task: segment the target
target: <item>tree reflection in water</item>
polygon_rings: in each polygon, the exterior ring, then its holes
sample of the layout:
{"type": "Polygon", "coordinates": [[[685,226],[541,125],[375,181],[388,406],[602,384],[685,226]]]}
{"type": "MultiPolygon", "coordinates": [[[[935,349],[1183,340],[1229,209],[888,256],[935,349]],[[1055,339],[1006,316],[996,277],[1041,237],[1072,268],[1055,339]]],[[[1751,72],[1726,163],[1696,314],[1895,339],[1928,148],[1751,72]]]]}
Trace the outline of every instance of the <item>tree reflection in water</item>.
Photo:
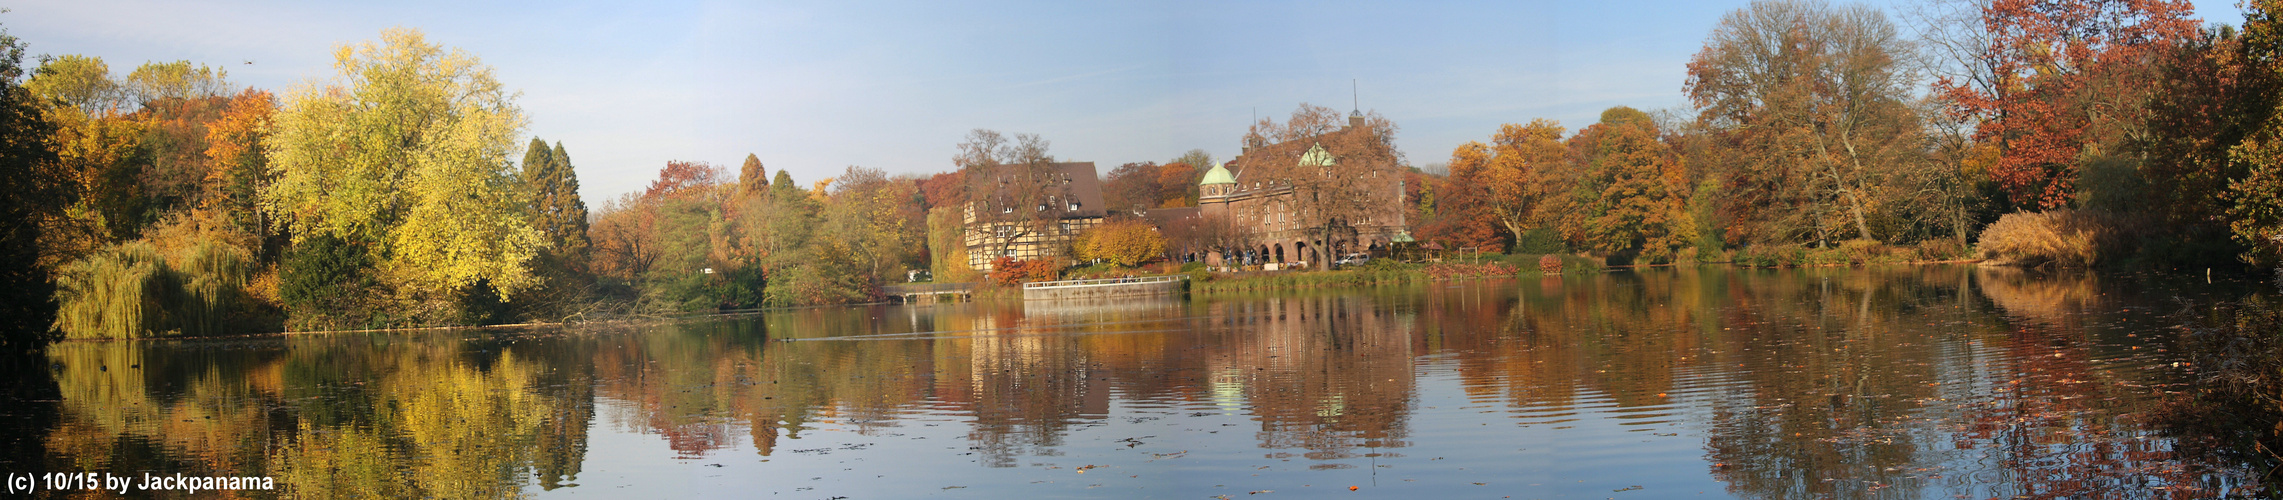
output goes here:
{"type": "Polygon", "coordinates": [[[1464,452],[1498,462],[1510,436],[1585,436],[1587,424],[1693,441],[1702,455],[1679,463],[1746,497],[2015,496],[2201,496],[2242,491],[2265,455],[2225,451],[2246,432],[2212,424],[2219,406],[2165,399],[2180,375],[2159,313],[2176,293],[2147,278],[2032,273],[1956,265],[1804,270],[1658,270],[1509,281],[1093,303],[1026,303],[801,309],[722,319],[576,329],[321,336],[215,342],[66,343],[48,352],[55,397],[40,399],[40,384],[19,385],[17,401],[54,400],[9,420],[15,449],[37,449],[51,470],[125,470],[192,475],[277,475],[290,496],[499,497],[572,487],[602,463],[587,460],[591,432],[638,435],[662,446],[667,460],[715,457],[748,444],[759,459],[799,460],[818,447],[790,445],[823,430],[886,440],[955,422],[962,456],[988,468],[1016,468],[1061,458],[1112,460],[1071,440],[1091,428],[1143,428],[1158,419],[1235,419],[1250,431],[1147,437],[1191,441],[1227,460],[1294,461],[1320,471],[1464,452]],[[1490,408],[1450,409],[1421,404],[1441,391],[1490,408]]]}

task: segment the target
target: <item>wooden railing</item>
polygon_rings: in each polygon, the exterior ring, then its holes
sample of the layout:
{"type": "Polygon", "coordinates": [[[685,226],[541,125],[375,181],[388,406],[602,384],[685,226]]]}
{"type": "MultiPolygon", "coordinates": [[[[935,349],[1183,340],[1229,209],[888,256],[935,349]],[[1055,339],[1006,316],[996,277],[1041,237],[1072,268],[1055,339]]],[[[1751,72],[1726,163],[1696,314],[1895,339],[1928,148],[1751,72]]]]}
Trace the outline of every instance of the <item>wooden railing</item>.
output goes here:
{"type": "Polygon", "coordinates": [[[970,292],[975,287],[975,283],[927,283],[923,284],[911,284],[889,285],[882,287],[884,293],[892,295],[961,292],[970,292]]]}
{"type": "Polygon", "coordinates": [[[1025,289],[1034,288],[1125,284],[1158,283],[1175,281],[1187,279],[1187,275],[1164,275],[1160,276],[1149,276],[1120,278],[1050,281],[1033,282],[1023,283],[1025,289]]]}

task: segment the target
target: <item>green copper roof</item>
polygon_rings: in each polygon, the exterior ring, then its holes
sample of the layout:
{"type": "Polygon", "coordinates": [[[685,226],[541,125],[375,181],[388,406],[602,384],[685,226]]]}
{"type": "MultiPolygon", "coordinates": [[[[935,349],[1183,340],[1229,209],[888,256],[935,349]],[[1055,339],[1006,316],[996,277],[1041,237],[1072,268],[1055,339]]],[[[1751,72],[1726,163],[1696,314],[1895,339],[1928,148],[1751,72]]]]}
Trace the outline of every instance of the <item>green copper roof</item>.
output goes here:
{"type": "Polygon", "coordinates": [[[1299,164],[1303,166],[1330,166],[1336,164],[1336,159],[1319,143],[1313,145],[1301,157],[1299,164]]]}
{"type": "Polygon", "coordinates": [[[1199,185],[1230,184],[1235,184],[1233,176],[1221,163],[1216,163],[1203,177],[1199,185]]]}

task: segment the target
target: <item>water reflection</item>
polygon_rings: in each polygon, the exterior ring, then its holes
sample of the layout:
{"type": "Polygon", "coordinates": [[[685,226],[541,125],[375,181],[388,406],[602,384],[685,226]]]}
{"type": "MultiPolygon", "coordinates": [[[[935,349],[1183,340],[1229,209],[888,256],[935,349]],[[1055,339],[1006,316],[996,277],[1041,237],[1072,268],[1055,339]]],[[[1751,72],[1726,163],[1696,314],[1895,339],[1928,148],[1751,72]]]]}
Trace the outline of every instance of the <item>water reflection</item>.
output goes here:
{"type": "MultiPolygon", "coordinates": [[[[221,342],[67,343],[50,350],[46,373],[27,369],[11,398],[10,442],[44,456],[43,470],[277,476],[286,496],[501,497],[634,486],[646,491],[790,491],[790,471],[808,464],[874,461],[819,469],[853,479],[884,477],[891,466],[925,477],[996,478],[961,493],[983,496],[1130,496],[1055,489],[1025,475],[1124,466],[1129,487],[1226,494],[1210,485],[1302,488],[1341,474],[1389,475],[1382,491],[1451,494],[1515,477],[1517,463],[1579,477],[1526,490],[1583,495],[1627,487],[1724,491],[1742,497],[1969,497],[2220,494],[2246,485],[2245,473],[2201,454],[2188,455],[2152,421],[2175,378],[2156,307],[2187,291],[2152,278],[2033,274],[1963,265],[1774,271],[1662,270],[1590,276],[1212,298],[806,309],[714,320],[557,330],[332,336],[221,342]],[[623,471],[675,464],[728,469],[688,485],[623,471]],[[595,455],[597,439],[630,435],[651,450],[595,455]],[[1144,473],[1166,467],[1184,471],[1179,484],[1147,483],[1144,473]]],[[[936,491],[892,480],[850,485],[894,497],[936,491]]]]}

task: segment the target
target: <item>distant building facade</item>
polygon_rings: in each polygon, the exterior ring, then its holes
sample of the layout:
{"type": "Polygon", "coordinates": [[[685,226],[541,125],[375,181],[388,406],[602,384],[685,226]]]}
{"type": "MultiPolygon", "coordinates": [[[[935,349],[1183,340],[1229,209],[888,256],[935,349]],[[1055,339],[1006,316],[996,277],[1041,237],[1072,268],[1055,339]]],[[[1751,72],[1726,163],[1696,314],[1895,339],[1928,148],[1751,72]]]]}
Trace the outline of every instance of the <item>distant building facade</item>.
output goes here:
{"type": "Polygon", "coordinates": [[[1001,166],[986,183],[970,183],[971,188],[996,186],[997,193],[966,205],[964,217],[963,245],[968,253],[968,265],[974,270],[989,272],[993,261],[1004,256],[1022,260],[1063,258],[1075,236],[1103,222],[1108,213],[1101,192],[1101,185],[1094,162],[1053,163],[1035,175],[1019,167],[1001,166]]]}
{"type": "MultiPolygon", "coordinates": [[[[1267,168],[1248,168],[1249,157],[1243,155],[1212,168],[1201,179],[1198,211],[1202,221],[1225,223],[1252,242],[1243,250],[1205,256],[1208,263],[1216,265],[1242,265],[1269,264],[1318,266],[1347,254],[1379,252],[1395,243],[1413,241],[1407,231],[1404,191],[1400,175],[1392,182],[1363,191],[1368,210],[1342,222],[1343,231],[1325,240],[1295,212],[1302,209],[1293,186],[1285,179],[1272,178],[1267,168]]],[[[1300,167],[1327,167],[1337,164],[1338,158],[1318,142],[1299,157],[1300,167]]],[[[1364,133],[1361,113],[1350,115],[1348,128],[1336,133],[1364,133]]]]}

